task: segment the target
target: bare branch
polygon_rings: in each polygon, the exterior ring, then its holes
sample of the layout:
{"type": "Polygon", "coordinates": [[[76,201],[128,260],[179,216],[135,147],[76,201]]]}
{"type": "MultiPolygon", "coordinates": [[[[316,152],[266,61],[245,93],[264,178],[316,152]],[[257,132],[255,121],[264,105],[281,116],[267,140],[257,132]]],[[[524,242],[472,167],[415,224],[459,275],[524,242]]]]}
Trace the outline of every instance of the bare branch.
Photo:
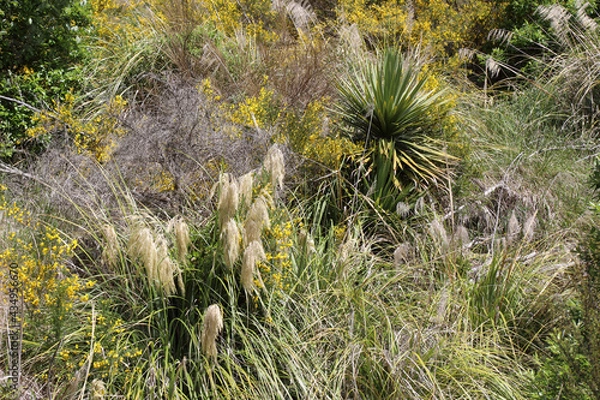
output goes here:
{"type": "Polygon", "coordinates": [[[0,94],[0,99],[5,100],[16,103],[38,113],[42,113],[42,110],[39,109],[27,103],[20,100],[5,96],[1,95],[0,94]]]}

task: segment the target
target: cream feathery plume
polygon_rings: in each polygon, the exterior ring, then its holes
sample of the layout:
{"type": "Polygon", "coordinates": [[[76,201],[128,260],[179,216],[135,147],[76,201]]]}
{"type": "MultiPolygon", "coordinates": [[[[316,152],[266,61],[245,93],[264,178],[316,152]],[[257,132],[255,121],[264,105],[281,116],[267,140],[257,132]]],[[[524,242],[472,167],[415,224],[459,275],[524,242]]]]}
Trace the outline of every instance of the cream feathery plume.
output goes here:
{"type": "Polygon", "coordinates": [[[411,244],[407,242],[402,242],[404,243],[399,244],[395,250],[393,255],[394,259],[394,265],[397,267],[401,266],[404,264],[408,263],[411,258],[411,254],[413,251],[411,244]]]}
{"type": "Polygon", "coordinates": [[[266,260],[266,256],[261,241],[252,241],[244,251],[241,275],[241,281],[242,285],[247,292],[251,292],[254,288],[254,276],[255,272],[258,273],[256,266],[257,262],[266,260]]]}
{"type": "Polygon", "coordinates": [[[239,230],[237,224],[234,219],[230,219],[225,225],[221,234],[221,240],[223,241],[224,257],[224,262],[228,267],[232,268],[235,263],[239,257],[240,249],[240,241],[241,239],[239,230]]]}
{"type": "Polygon", "coordinates": [[[455,229],[452,239],[455,244],[461,246],[465,245],[469,243],[469,233],[467,228],[463,225],[458,225],[455,229]]]}
{"type": "Polygon", "coordinates": [[[463,225],[458,225],[455,230],[452,236],[452,240],[451,240],[455,250],[456,250],[462,255],[466,254],[466,250],[467,250],[465,246],[469,243],[469,233],[467,228],[463,225]]]}
{"type": "Polygon", "coordinates": [[[444,251],[448,250],[449,246],[449,241],[447,232],[441,221],[434,219],[430,224],[429,229],[429,233],[436,243],[441,246],[444,251]]]}
{"type": "Polygon", "coordinates": [[[284,157],[282,152],[277,145],[272,145],[269,149],[263,163],[263,167],[270,175],[271,179],[271,183],[274,191],[278,188],[283,187],[283,183],[285,172],[285,166],[284,157]]]}
{"type": "Polygon", "coordinates": [[[98,379],[95,379],[91,382],[90,387],[90,392],[91,396],[90,399],[93,400],[103,400],[105,396],[107,393],[106,385],[103,381],[98,379]]]}
{"type": "Polygon", "coordinates": [[[507,228],[507,233],[506,238],[507,244],[511,244],[517,236],[521,230],[521,226],[517,218],[514,210],[513,210],[510,217],[507,228]]]}
{"type": "Polygon", "coordinates": [[[250,243],[259,240],[264,227],[270,228],[270,221],[267,202],[263,196],[259,196],[253,203],[248,212],[244,226],[245,243],[250,243]]]}
{"type": "Polygon", "coordinates": [[[305,254],[308,256],[311,254],[316,253],[316,249],[314,241],[311,235],[306,230],[302,228],[299,232],[298,235],[298,245],[305,250],[305,254]]]}
{"type": "Polygon", "coordinates": [[[152,233],[149,228],[137,225],[134,229],[130,236],[128,244],[128,252],[131,257],[141,259],[141,260],[145,267],[147,276],[150,282],[154,282],[158,281],[157,260],[157,250],[152,233]]]}
{"type": "Polygon", "coordinates": [[[251,204],[253,195],[253,172],[251,171],[244,175],[239,178],[239,194],[240,200],[244,206],[248,207],[251,204]]]}
{"type": "Polygon", "coordinates": [[[217,304],[212,304],[205,310],[201,335],[201,345],[203,353],[208,357],[216,360],[217,354],[216,339],[223,327],[223,318],[220,306],[217,304]]]}
{"type": "Polygon", "coordinates": [[[168,250],[167,241],[161,237],[158,239],[157,252],[157,257],[158,261],[157,268],[158,280],[162,288],[163,292],[166,296],[172,295],[176,290],[174,279],[174,275],[179,272],[178,266],[171,259],[168,254],[168,250]]]}
{"type": "Polygon", "coordinates": [[[102,254],[102,258],[106,264],[112,267],[116,265],[119,255],[120,247],[117,234],[113,225],[109,224],[105,224],[102,229],[104,236],[105,242],[103,248],[102,254]]]}
{"type": "Polygon", "coordinates": [[[185,264],[189,246],[191,242],[189,234],[189,228],[185,220],[181,217],[177,217],[172,220],[173,229],[177,251],[177,256],[178,260],[181,264],[185,264]]]}
{"type": "Polygon", "coordinates": [[[527,242],[531,241],[533,239],[537,223],[536,218],[536,213],[538,212],[534,212],[525,222],[522,229],[523,235],[523,239],[526,243],[527,242]]]}
{"type": "Polygon", "coordinates": [[[411,207],[406,203],[400,201],[400,202],[397,203],[396,208],[396,213],[403,219],[408,217],[410,213],[411,207]]]}
{"type": "Polygon", "coordinates": [[[239,203],[239,189],[235,178],[229,174],[222,174],[220,179],[221,187],[221,191],[219,199],[218,207],[217,207],[219,219],[221,222],[221,228],[223,228],[225,223],[235,216],[239,203]]]}

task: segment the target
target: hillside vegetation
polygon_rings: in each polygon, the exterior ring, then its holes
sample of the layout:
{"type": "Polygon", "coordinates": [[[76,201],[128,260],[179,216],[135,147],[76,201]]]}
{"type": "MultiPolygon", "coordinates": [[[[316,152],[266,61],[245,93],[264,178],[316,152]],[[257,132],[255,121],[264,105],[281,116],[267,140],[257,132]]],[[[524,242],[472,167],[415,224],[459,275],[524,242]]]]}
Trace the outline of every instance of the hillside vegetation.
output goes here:
{"type": "Polygon", "coordinates": [[[0,399],[512,399],[600,399],[600,236],[598,227],[600,175],[599,148],[600,17],[595,1],[450,0],[173,0],[0,0],[0,275],[0,399]]]}

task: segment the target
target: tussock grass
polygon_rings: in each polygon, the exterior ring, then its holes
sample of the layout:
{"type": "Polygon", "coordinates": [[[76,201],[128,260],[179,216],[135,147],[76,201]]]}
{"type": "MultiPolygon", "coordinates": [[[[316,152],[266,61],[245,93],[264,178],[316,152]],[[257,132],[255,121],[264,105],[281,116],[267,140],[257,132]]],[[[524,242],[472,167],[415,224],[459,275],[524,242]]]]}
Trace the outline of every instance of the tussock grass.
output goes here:
{"type": "MultiPolygon", "coordinates": [[[[28,339],[23,342],[22,397],[72,398],[271,399],[531,399],[539,359],[554,329],[566,326],[576,294],[573,279],[578,260],[574,252],[590,194],[585,184],[595,145],[594,81],[580,91],[562,84],[583,71],[594,72],[595,41],[583,42],[569,33],[573,51],[555,59],[542,84],[484,98],[466,97],[457,106],[458,127],[469,146],[455,176],[447,175],[443,157],[438,160],[444,184],[382,207],[337,170],[310,179],[307,199],[287,176],[298,172],[290,160],[306,162],[283,143],[279,125],[265,127],[237,125],[226,118],[220,94],[233,98],[256,94],[267,85],[262,73],[269,71],[277,100],[268,107],[302,108],[331,90],[330,80],[321,67],[335,57],[350,58],[370,53],[352,27],[340,32],[340,40],[329,43],[309,20],[311,9],[304,1],[278,4],[286,37],[270,45],[242,31],[234,38],[192,28],[195,9],[183,9],[180,1],[170,10],[187,23],[181,36],[173,23],[164,36],[157,28],[148,38],[122,37],[121,46],[106,46],[90,73],[95,90],[88,94],[99,101],[130,90],[132,105],[120,118],[129,133],[118,141],[110,161],[99,165],[59,140],[26,171],[0,166],[12,196],[39,215],[44,227],[56,227],[63,244],[78,238],[75,253],[59,260],[58,282],[77,276],[83,283],[69,311],[58,303],[56,318],[35,318],[33,307],[25,311],[28,339]],[[199,90],[197,76],[213,77],[218,89],[199,90]],[[575,97],[568,108],[558,100],[567,90],[575,97]],[[190,52],[202,44],[201,55],[190,52]]],[[[19,238],[41,243],[40,232],[30,225],[20,229],[3,214],[4,228],[0,230],[0,251],[13,248],[19,238]]],[[[1,334],[0,370],[6,371],[10,363],[5,333],[1,334]]],[[[427,118],[434,97],[427,98],[419,117],[427,118]]],[[[33,260],[43,260],[41,247],[27,255],[33,260]]],[[[369,123],[356,109],[362,128],[369,123]]]]}

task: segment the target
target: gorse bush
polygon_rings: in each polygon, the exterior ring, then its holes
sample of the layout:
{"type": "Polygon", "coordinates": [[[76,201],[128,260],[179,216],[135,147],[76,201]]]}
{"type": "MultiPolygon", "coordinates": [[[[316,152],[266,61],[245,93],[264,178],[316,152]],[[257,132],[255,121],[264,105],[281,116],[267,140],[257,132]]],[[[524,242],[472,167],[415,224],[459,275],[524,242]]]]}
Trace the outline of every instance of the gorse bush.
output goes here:
{"type": "Polygon", "coordinates": [[[504,14],[509,1],[500,1],[490,2],[478,0],[469,0],[458,3],[445,0],[419,0],[372,2],[360,0],[356,1],[339,1],[337,9],[338,19],[349,24],[356,24],[369,42],[375,48],[383,46],[396,45],[406,48],[429,48],[434,55],[444,62],[454,64],[453,58],[462,47],[480,48],[485,42],[488,32],[506,19],[510,20],[513,15],[504,14]]]}

